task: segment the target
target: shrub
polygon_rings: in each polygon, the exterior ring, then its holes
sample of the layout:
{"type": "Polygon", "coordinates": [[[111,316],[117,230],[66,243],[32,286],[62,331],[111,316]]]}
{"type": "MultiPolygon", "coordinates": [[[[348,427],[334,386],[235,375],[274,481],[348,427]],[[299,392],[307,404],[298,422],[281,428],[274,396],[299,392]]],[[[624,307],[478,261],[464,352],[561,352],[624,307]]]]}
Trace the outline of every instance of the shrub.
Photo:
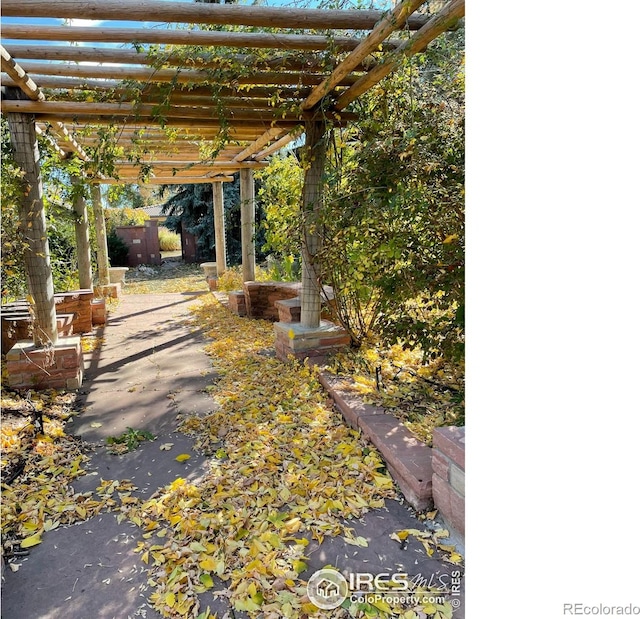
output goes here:
{"type": "Polygon", "coordinates": [[[227,292],[235,290],[241,290],[243,287],[242,270],[241,266],[236,266],[228,269],[221,275],[218,278],[217,289],[221,291],[227,292]]]}
{"type": "Polygon", "coordinates": [[[113,231],[108,234],[107,239],[110,266],[128,266],[128,257],[129,249],[124,240],[113,231]]]}
{"type": "Polygon", "coordinates": [[[175,251],[181,249],[181,243],[180,236],[176,233],[171,231],[164,227],[159,227],[158,231],[160,248],[161,251],[175,251]]]}

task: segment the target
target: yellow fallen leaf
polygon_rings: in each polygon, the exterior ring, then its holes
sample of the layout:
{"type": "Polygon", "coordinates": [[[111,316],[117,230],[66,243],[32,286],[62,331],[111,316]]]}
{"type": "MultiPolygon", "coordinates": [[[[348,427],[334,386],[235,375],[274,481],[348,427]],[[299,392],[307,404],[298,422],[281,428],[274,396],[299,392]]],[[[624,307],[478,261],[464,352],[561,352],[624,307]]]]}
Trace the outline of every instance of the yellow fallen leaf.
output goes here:
{"type": "Polygon", "coordinates": [[[178,462],[183,462],[191,458],[192,457],[188,454],[180,454],[174,459],[178,462]]]}
{"type": "Polygon", "coordinates": [[[24,539],[20,544],[21,548],[28,548],[32,547],[41,543],[41,533],[38,533],[24,539]]]}

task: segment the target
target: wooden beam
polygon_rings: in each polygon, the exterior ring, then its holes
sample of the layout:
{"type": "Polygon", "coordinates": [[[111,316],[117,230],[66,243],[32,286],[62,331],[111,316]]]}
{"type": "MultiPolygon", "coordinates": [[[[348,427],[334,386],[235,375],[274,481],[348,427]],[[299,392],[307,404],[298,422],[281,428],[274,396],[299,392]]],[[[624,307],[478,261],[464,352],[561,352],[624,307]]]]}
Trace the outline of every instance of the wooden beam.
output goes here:
{"type": "Polygon", "coordinates": [[[403,0],[388,13],[383,18],[361,44],[344,59],[328,78],[316,87],[302,105],[302,109],[308,110],[312,108],[359,65],[373,51],[394,31],[402,28],[413,13],[423,4],[426,0],[403,0]]]}
{"type": "MultiPolygon", "coordinates": [[[[99,20],[155,21],[160,22],[210,24],[280,28],[332,30],[336,29],[371,30],[385,13],[373,10],[300,9],[289,7],[284,10],[280,7],[229,4],[187,3],[156,0],[138,0],[131,2],[120,0],[101,0],[97,3],[79,0],[3,0],[1,10],[3,16],[32,18],[41,17],[69,19],[76,18],[99,20]]],[[[407,23],[410,29],[417,30],[426,22],[426,16],[416,15],[407,23]]]]}
{"type": "MultiPolygon", "coordinates": [[[[219,78],[204,70],[186,69],[153,69],[130,67],[118,67],[38,62],[25,62],[21,64],[25,71],[33,75],[36,80],[40,82],[40,75],[87,78],[122,79],[146,82],[188,84],[200,84],[214,81],[219,78]]],[[[237,84],[252,85],[276,84],[291,85],[312,85],[319,84],[323,79],[323,75],[301,72],[271,72],[265,71],[243,76],[235,76],[228,78],[237,84]]],[[[338,85],[348,86],[354,84],[358,77],[350,75],[343,78],[338,85]]]]}
{"type": "Polygon", "coordinates": [[[303,132],[303,128],[297,128],[281,138],[265,149],[253,156],[254,160],[259,161],[276,152],[299,137],[303,132]]]}
{"type": "MultiPolygon", "coordinates": [[[[133,124],[135,126],[146,125],[157,125],[158,121],[150,117],[144,117],[132,118],[128,120],[110,115],[85,115],[81,116],[77,114],[47,114],[41,113],[38,120],[49,121],[58,121],[72,124],[77,131],[79,126],[88,125],[112,125],[118,122],[133,124]]],[[[254,131],[265,130],[273,123],[261,121],[239,120],[237,125],[230,125],[229,130],[230,135],[244,139],[250,139],[254,131]]],[[[169,127],[196,129],[200,127],[222,129],[223,125],[220,121],[208,119],[197,120],[195,119],[169,118],[163,121],[163,125],[169,127]]],[[[301,121],[287,120],[278,120],[275,124],[284,128],[296,126],[301,121]]]]}
{"type": "Polygon", "coordinates": [[[1,67],[3,72],[7,73],[15,83],[26,95],[31,101],[45,101],[45,95],[26,72],[23,67],[19,66],[15,61],[8,50],[4,46],[0,45],[1,67]]]}
{"type": "MultiPolygon", "coordinates": [[[[164,161],[150,162],[155,170],[161,170],[165,169],[169,171],[176,169],[179,171],[189,172],[202,171],[203,173],[212,172],[219,172],[236,171],[240,169],[260,169],[266,167],[267,163],[257,162],[247,162],[231,160],[227,162],[218,161],[208,162],[197,165],[192,165],[193,162],[185,161],[181,162],[173,161],[164,161]],[[179,166],[185,166],[183,170],[179,170],[179,166]]],[[[139,169],[139,165],[126,161],[116,161],[114,164],[117,169],[124,171],[131,169],[139,169]]]]}
{"type": "MultiPolygon", "coordinates": [[[[145,49],[92,47],[88,46],[22,45],[11,44],[6,46],[8,53],[14,58],[32,60],[113,63],[124,64],[183,67],[192,69],[207,68],[223,68],[229,66],[229,60],[262,70],[277,69],[293,71],[327,72],[327,63],[315,57],[299,58],[284,56],[275,56],[271,58],[261,58],[255,55],[241,54],[228,58],[209,56],[208,58],[196,55],[197,52],[186,49],[189,54],[180,53],[180,49],[163,49],[150,51],[145,49]]],[[[369,69],[376,64],[372,60],[365,69],[362,63],[352,70],[361,72],[369,69]]]]}
{"type": "Polygon", "coordinates": [[[465,0],[452,0],[437,13],[416,33],[394,52],[386,56],[383,61],[369,73],[361,78],[351,87],[339,97],[335,105],[336,109],[341,110],[401,65],[403,59],[424,50],[428,45],[432,41],[443,32],[449,29],[461,18],[465,15],[465,0]]]}
{"type": "Polygon", "coordinates": [[[100,184],[162,184],[200,184],[218,182],[233,182],[234,176],[226,176],[206,177],[202,176],[184,177],[165,176],[151,177],[144,181],[137,176],[129,176],[116,179],[112,178],[96,179],[91,179],[90,182],[100,184]]]}
{"type": "MultiPolygon", "coordinates": [[[[122,82],[115,80],[99,79],[88,79],[72,77],[65,77],[42,75],[38,75],[38,84],[42,89],[111,91],[116,95],[130,92],[123,88],[122,82]]],[[[231,95],[259,97],[270,99],[274,96],[274,89],[261,86],[243,85],[238,84],[238,87],[230,86],[223,87],[219,92],[220,96],[231,95]]],[[[309,86],[291,86],[283,85],[278,90],[281,99],[304,99],[311,91],[309,86]]],[[[173,90],[176,94],[187,93],[192,95],[213,97],[213,90],[211,86],[203,85],[192,87],[185,91],[181,90],[182,84],[173,90]]],[[[144,94],[166,96],[166,91],[154,84],[146,84],[141,91],[144,94]]],[[[4,86],[17,87],[17,83],[6,74],[2,74],[0,83],[4,86]]]]}
{"type": "Polygon", "coordinates": [[[234,157],[234,161],[239,162],[243,161],[255,153],[259,151],[272,140],[282,135],[286,131],[279,128],[272,128],[268,130],[254,142],[239,154],[234,157]]]}
{"type": "MultiPolygon", "coordinates": [[[[0,45],[2,70],[8,74],[27,97],[32,101],[37,102],[41,102],[45,101],[45,96],[39,87],[21,66],[17,64],[5,48],[0,45]]],[[[69,144],[69,148],[79,156],[82,160],[87,160],[88,157],[82,148],[69,133],[62,123],[57,122],[53,124],[52,129],[69,144]]],[[[55,146],[58,150],[62,151],[58,144],[53,140],[55,146]]]]}
{"type": "MultiPolygon", "coordinates": [[[[40,101],[7,101],[3,106],[6,112],[38,114],[63,114],[79,117],[89,115],[108,115],[140,118],[165,119],[208,119],[217,118],[217,108],[212,105],[208,107],[171,106],[167,109],[158,109],[157,105],[149,104],[112,103],[40,101]]],[[[237,121],[257,121],[263,123],[294,121],[300,122],[306,118],[311,119],[310,112],[299,113],[276,110],[270,112],[266,111],[238,109],[233,108],[226,111],[228,114],[225,120],[230,123],[237,121]]],[[[342,113],[338,120],[347,121],[357,119],[356,115],[352,113],[342,113]]],[[[324,115],[328,120],[334,120],[335,116],[328,110],[324,115]]]]}
{"type": "Polygon", "coordinates": [[[50,144],[58,154],[60,157],[64,158],[68,153],[62,150],[54,138],[49,134],[44,132],[40,127],[36,125],[35,130],[37,135],[41,136],[49,140],[50,144]]]}
{"type": "MultiPolygon", "coordinates": [[[[33,39],[55,41],[90,42],[140,43],[235,47],[246,48],[293,49],[314,51],[328,49],[339,51],[351,51],[359,45],[362,39],[351,37],[336,37],[329,35],[306,35],[279,33],[261,33],[227,32],[196,30],[179,30],[131,28],[108,28],[49,26],[37,26],[37,36],[34,35],[34,24],[3,24],[2,31],[4,39],[29,40],[33,39]]],[[[401,40],[383,42],[382,51],[392,50],[400,44],[401,40]]]]}

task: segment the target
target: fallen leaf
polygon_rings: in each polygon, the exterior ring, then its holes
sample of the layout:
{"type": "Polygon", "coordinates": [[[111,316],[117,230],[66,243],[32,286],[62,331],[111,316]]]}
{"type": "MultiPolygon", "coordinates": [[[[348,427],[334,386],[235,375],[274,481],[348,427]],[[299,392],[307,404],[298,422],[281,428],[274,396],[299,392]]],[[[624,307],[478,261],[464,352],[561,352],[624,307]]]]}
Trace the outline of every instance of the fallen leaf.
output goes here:
{"type": "Polygon", "coordinates": [[[28,548],[32,547],[41,543],[41,533],[36,533],[38,534],[33,535],[22,540],[20,544],[21,548],[28,548]]]}
{"type": "Polygon", "coordinates": [[[160,450],[169,450],[173,447],[174,443],[172,443],[168,442],[170,443],[165,443],[160,445],[160,450]]]}
{"type": "Polygon", "coordinates": [[[183,462],[191,458],[192,457],[188,454],[180,454],[174,459],[178,462],[183,462]]]}

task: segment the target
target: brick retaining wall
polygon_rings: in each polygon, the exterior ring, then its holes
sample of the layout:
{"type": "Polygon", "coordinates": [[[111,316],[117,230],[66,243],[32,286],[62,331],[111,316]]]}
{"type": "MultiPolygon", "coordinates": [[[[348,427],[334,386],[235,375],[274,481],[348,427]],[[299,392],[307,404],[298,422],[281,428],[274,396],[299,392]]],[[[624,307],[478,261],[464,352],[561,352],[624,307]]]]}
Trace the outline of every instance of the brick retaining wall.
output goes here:
{"type": "Polygon", "coordinates": [[[464,536],[465,530],[465,427],[444,427],[435,429],[433,433],[433,452],[432,456],[433,478],[433,496],[435,505],[444,519],[455,531],[464,536]]]}

